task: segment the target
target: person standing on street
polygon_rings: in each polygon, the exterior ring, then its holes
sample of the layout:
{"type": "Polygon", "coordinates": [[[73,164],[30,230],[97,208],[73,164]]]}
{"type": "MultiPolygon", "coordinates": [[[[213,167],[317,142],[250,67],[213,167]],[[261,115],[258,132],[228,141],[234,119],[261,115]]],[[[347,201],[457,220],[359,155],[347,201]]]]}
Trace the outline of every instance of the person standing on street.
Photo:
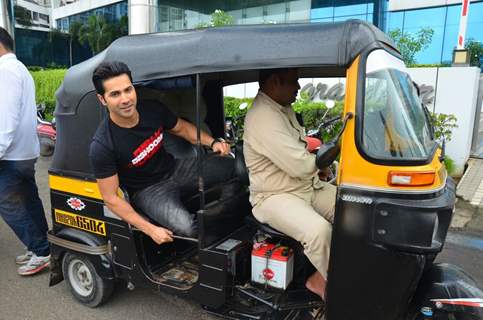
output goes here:
{"type": "Polygon", "coordinates": [[[16,263],[21,265],[18,269],[19,275],[31,275],[39,272],[49,266],[50,260],[50,250],[47,238],[48,225],[35,181],[35,162],[39,155],[39,143],[36,131],[36,119],[35,88],[33,79],[25,66],[18,60],[13,52],[13,40],[6,30],[0,27],[0,91],[3,95],[0,104],[0,215],[26,247],[28,251],[16,258],[16,263]]]}

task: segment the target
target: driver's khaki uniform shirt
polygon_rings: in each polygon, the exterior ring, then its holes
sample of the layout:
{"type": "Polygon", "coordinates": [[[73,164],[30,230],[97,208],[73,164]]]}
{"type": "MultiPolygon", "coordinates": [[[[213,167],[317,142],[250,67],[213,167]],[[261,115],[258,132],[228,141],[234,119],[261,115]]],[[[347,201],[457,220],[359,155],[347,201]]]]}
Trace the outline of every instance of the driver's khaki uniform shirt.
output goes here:
{"type": "Polygon", "coordinates": [[[334,209],[336,188],[328,183],[320,181],[317,174],[318,170],[315,164],[315,156],[307,151],[305,139],[304,129],[298,122],[292,108],[279,105],[260,90],[246,116],[244,128],[244,155],[249,174],[250,186],[250,201],[253,206],[253,215],[260,221],[269,225],[302,243],[306,255],[319,272],[326,278],[327,274],[330,246],[330,242],[334,209]]]}

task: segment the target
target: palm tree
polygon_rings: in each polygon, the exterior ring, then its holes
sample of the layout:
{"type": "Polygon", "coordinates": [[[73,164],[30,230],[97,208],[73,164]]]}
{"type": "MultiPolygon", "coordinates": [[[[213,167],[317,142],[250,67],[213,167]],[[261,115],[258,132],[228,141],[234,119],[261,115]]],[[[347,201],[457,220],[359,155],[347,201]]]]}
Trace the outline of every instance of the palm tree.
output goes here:
{"type": "Polygon", "coordinates": [[[72,47],[74,41],[79,41],[80,30],[82,26],[82,23],[78,21],[74,21],[76,22],[71,23],[69,27],[69,33],[70,37],[69,42],[69,50],[70,62],[70,66],[72,66],[73,62],[73,51],[72,47]]]}
{"type": "Polygon", "coordinates": [[[106,21],[106,20],[103,16],[99,16],[93,15],[88,18],[87,24],[83,25],[79,30],[79,41],[82,43],[88,43],[93,54],[94,55],[102,51],[115,39],[116,35],[116,31],[114,26],[106,21]]]}

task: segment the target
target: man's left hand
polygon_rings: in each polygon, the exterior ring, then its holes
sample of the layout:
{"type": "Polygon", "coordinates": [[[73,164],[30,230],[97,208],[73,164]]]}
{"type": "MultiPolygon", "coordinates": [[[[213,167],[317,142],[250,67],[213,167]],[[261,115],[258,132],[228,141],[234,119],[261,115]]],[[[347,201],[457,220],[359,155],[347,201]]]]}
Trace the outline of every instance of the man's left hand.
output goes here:
{"type": "Polygon", "coordinates": [[[224,156],[229,154],[231,150],[229,144],[225,142],[218,141],[213,144],[212,150],[217,153],[224,156]]]}

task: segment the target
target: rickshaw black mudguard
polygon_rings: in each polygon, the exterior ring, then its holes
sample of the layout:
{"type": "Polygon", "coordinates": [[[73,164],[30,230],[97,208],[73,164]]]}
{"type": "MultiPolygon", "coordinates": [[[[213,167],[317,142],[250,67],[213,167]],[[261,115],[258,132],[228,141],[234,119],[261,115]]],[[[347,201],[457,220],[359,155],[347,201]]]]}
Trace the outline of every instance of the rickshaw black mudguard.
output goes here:
{"type": "Polygon", "coordinates": [[[434,319],[447,319],[447,313],[457,314],[456,319],[460,320],[478,320],[483,318],[483,308],[472,305],[442,303],[442,300],[450,299],[451,300],[464,298],[467,299],[483,299],[483,291],[479,289],[475,281],[463,270],[456,266],[444,263],[439,263],[432,266],[425,272],[410,306],[408,314],[408,320],[422,320],[426,317],[434,319]]]}
{"type": "Polygon", "coordinates": [[[434,258],[442,249],[452,216],[455,200],[455,186],[452,180],[448,179],[444,188],[438,192],[424,194],[384,193],[354,188],[340,187],[338,191],[328,278],[327,320],[391,320],[404,319],[412,298],[417,289],[425,269],[430,267],[434,258]]]}

